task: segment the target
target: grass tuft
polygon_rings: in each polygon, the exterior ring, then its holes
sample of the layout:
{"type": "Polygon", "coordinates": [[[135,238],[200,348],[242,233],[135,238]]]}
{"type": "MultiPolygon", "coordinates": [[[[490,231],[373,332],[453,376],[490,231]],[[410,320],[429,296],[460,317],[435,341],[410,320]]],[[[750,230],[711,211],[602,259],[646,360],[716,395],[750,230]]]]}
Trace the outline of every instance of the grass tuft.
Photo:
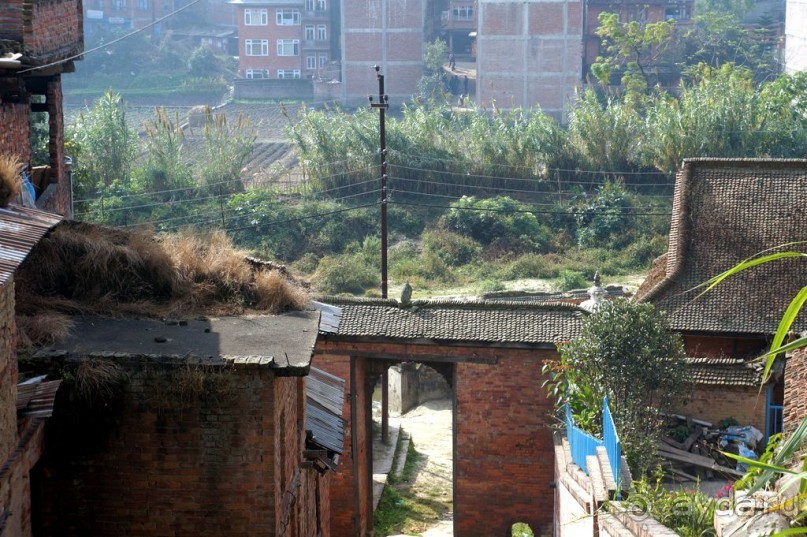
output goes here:
{"type": "Polygon", "coordinates": [[[0,207],[5,207],[19,195],[21,187],[21,173],[23,164],[18,157],[11,155],[0,155],[0,207]]]}

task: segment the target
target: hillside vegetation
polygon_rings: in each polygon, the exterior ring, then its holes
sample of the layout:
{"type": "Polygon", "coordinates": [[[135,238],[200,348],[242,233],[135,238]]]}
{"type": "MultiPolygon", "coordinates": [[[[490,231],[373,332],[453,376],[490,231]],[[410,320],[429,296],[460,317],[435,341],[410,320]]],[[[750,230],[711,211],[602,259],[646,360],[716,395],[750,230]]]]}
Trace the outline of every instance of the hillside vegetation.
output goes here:
{"type": "MultiPolygon", "coordinates": [[[[455,109],[413,101],[387,120],[388,200],[390,235],[390,275],[394,285],[409,281],[418,289],[471,288],[477,292],[501,289],[506,281],[527,278],[555,279],[558,288],[585,286],[597,269],[607,278],[642,271],[665,249],[675,169],[687,157],[797,157],[807,145],[805,102],[807,75],[786,75],[758,85],[749,71],[728,64],[718,69],[702,67],[672,95],[661,91],[630,95],[603,95],[590,90],[578,96],[565,129],[539,110],[455,109]]],[[[378,288],[380,263],[378,117],[373,111],[305,110],[289,118],[288,134],[293,142],[305,179],[292,189],[247,188],[239,175],[257,136],[248,122],[225,122],[214,115],[204,128],[209,150],[193,163],[183,162],[178,153],[182,143],[181,132],[169,117],[159,115],[143,141],[133,141],[123,126],[111,134],[145,146],[148,163],[140,166],[127,152],[105,170],[81,167],[93,159],[93,130],[102,131],[123,111],[111,96],[100,102],[107,111],[82,123],[74,152],[80,156],[74,176],[78,193],[77,218],[123,226],[147,226],[163,232],[185,228],[226,230],[237,244],[261,256],[281,260],[311,278],[320,292],[364,294],[378,288]]]]}

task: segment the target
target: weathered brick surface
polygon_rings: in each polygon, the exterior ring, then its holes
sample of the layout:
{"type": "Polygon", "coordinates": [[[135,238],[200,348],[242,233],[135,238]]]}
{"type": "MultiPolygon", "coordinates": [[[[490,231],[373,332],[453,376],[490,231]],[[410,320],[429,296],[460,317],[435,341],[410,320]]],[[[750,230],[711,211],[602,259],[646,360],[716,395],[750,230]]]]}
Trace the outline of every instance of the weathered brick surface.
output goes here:
{"type": "MultiPolygon", "coordinates": [[[[543,534],[551,531],[553,496],[552,490],[554,450],[550,428],[552,403],[543,393],[541,367],[545,359],[558,357],[554,351],[396,344],[392,343],[341,343],[319,339],[314,365],[348,381],[346,401],[351,402],[350,358],[336,353],[349,351],[397,354],[418,362],[418,355],[438,354],[445,357],[456,356],[498,359],[498,364],[456,363],[456,398],[454,478],[455,482],[454,515],[455,534],[459,537],[483,535],[505,535],[514,522],[524,521],[543,534]]],[[[369,527],[369,522],[356,529],[352,517],[363,519],[368,516],[363,507],[356,509],[356,498],[363,498],[364,492],[355,490],[354,462],[348,437],[339,471],[332,482],[332,535],[337,536],[365,535],[361,527],[369,527]]],[[[365,423],[357,432],[368,429],[363,409],[369,409],[369,400],[364,401],[368,390],[357,390],[357,424],[365,423]]],[[[357,385],[362,386],[367,370],[373,367],[368,359],[356,358],[357,385]]],[[[355,457],[360,471],[359,482],[363,483],[366,476],[362,467],[368,463],[363,451],[355,457]]],[[[361,435],[357,444],[364,450],[368,444],[361,435]]],[[[347,404],[345,418],[351,418],[347,404]]]]}
{"type": "Polygon", "coordinates": [[[25,24],[25,35],[24,44],[26,52],[31,55],[38,56],[54,53],[65,50],[77,52],[81,48],[75,49],[83,43],[82,4],[81,0],[58,0],[46,2],[26,2],[30,8],[31,24],[25,24]]]}
{"type": "Polygon", "coordinates": [[[0,124],[2,124],[2,129],[0,129],[0,154],[11,155],[15,155],[24,162],[30,161],[31,151],[29,141],[29,118],[28,113],[29,105],[25,103],[16,104],[4,103],[0,105],[0,124]]]}
{"type": "Polygon", "coordinates": [[[128,381],[120,390],[120,405],[109,405],[109,412],[91,426],[86,426],[93,416],[70,414],[77,408],[66,398],[59,399],[56,413],[49,423],[46,454],[43,460],[43,498],[59,498],[43,506],[41,524],[45,535],[205,536],[316,535],[317,516],[304,520],[309,514],[308,499],[325,491],[314,469],[300,468],[302,441],[301,379],[275,378],[270,372],[254,370],[173,370],[155,367],[127,372],[128,381]],[[198,389],[199,374],[204,380],[204,390],[198,389]]]}
{"type": "Polygon", "coordinates": [[[458,364],[456,371],[455,466],[455,533],[459,536],[484,535],[503,535],[513,522],[519,521],[528,522],[537,534],[551,531],[554,493],[551,487],[554,476],[554,447],[551,430],[553,405],[540,386],[544,379],[541,370],[544,359],[556,357],[555,353],[530,351],[500,351],[497,365],[458,364]]]}
{"type": "Polygon", "coordinates": [[[674,412],[709,421],[716,425],[721,420],[732,417],[742,425],[752,425],[761,431],[765,432],[765,417],[766,399],[764,391],[760,392],[759,386],[725,386],[699,385],[693,390],[688,404],[675,409],[674,412]]]}
{"type": "Polygon", "coordinates": [[[16,328],[14,314],[14,287],[13,280],[10,280],[0,288],[0,461],[5,461],[17,444],[17,428],[16,405],[18,374],[16,355],[16,328]]]}
{"type": "Polygon", "coordinates": [[[784,429],[786,433],[792,433],[807,415],[807,347],[795,352],[787,358],[784,376],[784,429]]]}

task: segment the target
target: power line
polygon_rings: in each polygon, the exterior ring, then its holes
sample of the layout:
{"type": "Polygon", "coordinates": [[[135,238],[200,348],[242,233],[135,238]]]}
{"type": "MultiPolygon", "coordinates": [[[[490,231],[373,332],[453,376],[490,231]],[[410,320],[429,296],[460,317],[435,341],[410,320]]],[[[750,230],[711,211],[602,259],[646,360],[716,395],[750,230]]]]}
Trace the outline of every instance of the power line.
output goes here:
{"type": "Polygon", "coordinates": [[[192,0],[191,2],[149,23],[142,27],[120,37],[109,42],[94,48],[58,61],[53,62],[45,65],[33,67],[18,71],[21,74],[54,66],[76,59],[105,48],[144,31],[194,5],[202,0],[192,0]]]}
{"type": "MultiPolygon", "coordinates": [[[[390,199],[389,203],[400,205],[416,206],[445,209],[493,212],[508,214],[515,213],[547,214],[552,215],[557,215],[576,216],[580,215],[601,214],[607,211],[553,211],[525,209],[505,209],[474,207],[467,207],[459,206],[455,207],[399,201],[390,199]]],[[[671,216],[672,212],[629,212],[629,213],[613,215],[614,216],[671,216]]]]}

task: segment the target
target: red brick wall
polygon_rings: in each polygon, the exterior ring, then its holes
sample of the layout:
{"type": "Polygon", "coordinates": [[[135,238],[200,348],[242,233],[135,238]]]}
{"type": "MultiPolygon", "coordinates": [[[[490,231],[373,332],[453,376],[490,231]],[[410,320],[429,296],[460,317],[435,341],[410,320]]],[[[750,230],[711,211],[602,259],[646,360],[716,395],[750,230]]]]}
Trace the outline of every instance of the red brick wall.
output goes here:
{"type": "MultiPolygon", "coordinates": [[[[509,535],[510,526],[517,521],[528,522],[538,535],[550,533],[552,524],[554,447],[550,428],[552,403],[543,393],[541,367],[546,358],[557,358],[557,352],[517,349],[473,348],[421,345],[342,343],[319,339],[313,365],[347,380],[346,393],[351,395],[349,358],[335,353],[352,351],[397,354],[417,361],[417,355],[436,354],[443,356],[474,356],[499,360],[497,365],[460,363],[456,365],[456,396],[454,477],[455,481],[454,522],[456,535],[509,535]]],[[[354,529],[351,518],[356,514],[353,462],[349,435],[340,467],[332,482],[332,536],[366,535],[354,529]]],[[[366,359],[356,358],[357,385],[362,387],[366,359]]],[[[363,400],[367,392],[358,389],[359,408],[370,406],[363,400]]],[[[356,457],[360,468],[367,463],[363,452],[356,457]]],[[[364,449],[368,443],[360,436],[358,445],[364,449]]],[[[349,404],[345,404],[345,418],[350,419],[349,404]]],[[[362,423],[364,417],[360,412],[356,423],[362,423]]],[[[359,514],[363,520],[367,515],[362,510],[359,514]]],[[[360,479],[366,479],[363,467],[360,479]]]]}
{"type": "Polygon", "coordinates": [[[544,380],[541,369],[544,359],[557,357],[554,352],[498,350],[499,360],[497,365],[458,364],[456,372],[455,461],[455,534],[460,535],[507,535],[511,525],[517,521],[528,522],[537,535],[550,534],[552,527],[554,492],[550,487],[554,477],[554,448],[551,429],[553,405],[540,386],[544,380]]]}
{"type": "Polygon", "coordinates": [[[48,2],[30,2],[32,22],[25,27],[25,51],[30,55],[39,56],[50,53],[59,52],[77,47],[76,53],[83,48],[83,26],[81,9],[82,5],[81,0],[53,0],[48,2]]]}
{"type": "Polygon", "coordinates": [[[330,493],[330,524],[331,534],[335,536],[352,536],[357,535],[354,516],[355,515],[354,458],[350,448],[352,431],[350,402],[350,396],[352,389],[350,382],[350,358],[346,356],[315,356],[312,366],[345,380],[345,399],[346,403],[343,408],[343,418],[346,422],[344,451],[340,459],[338,467],[331,480],[330,493]]]}
{"type": "Polygon", "coordinates": [[[31,153],[29,141],[29,107],[27,103],[14,104],[4,103],[0,105],[0,124],[2,124],[2,129],[0,129],[0,154],[9,154],[18,156],[24,162],[29,162],[31,153]]]}
{"type": "Polygon", "coordinates": [[[303,503],[315,494],[319,479],[311,477],[315,469],[300,469],[301,436],[297,419],[300,415],[299,379],[275,378],[269,371],[203,369],[204,390],[197,389],[195,368],[138,367],[131,364],[127,366],[127,382],[118,392],[120,396],[101,417],[69,413],[77,407],[67,397],[59,396],[56,413],[48,425],[47,450],[43,462],[43,498],[52,500],[43,505],[41,522],[44,535],[126,535],[131,536],[192,535],[196,536],[315,535],[311,523],[298,519],[309,507],[303,503]],[[276,519],[285,504],[291,513],[283,521],[276,519]],[[278,498],[279,489],[288,498],[278,498]]]}
{"type": "Polygon", "coordinates": [[[684,333],[683,341],[687,355],[693,357],[719,357],[752,358],[763,354],[767,349],[767,343],[764,338],[755,337],[741,338],[734,337],[698,336],[684,333]]]}

